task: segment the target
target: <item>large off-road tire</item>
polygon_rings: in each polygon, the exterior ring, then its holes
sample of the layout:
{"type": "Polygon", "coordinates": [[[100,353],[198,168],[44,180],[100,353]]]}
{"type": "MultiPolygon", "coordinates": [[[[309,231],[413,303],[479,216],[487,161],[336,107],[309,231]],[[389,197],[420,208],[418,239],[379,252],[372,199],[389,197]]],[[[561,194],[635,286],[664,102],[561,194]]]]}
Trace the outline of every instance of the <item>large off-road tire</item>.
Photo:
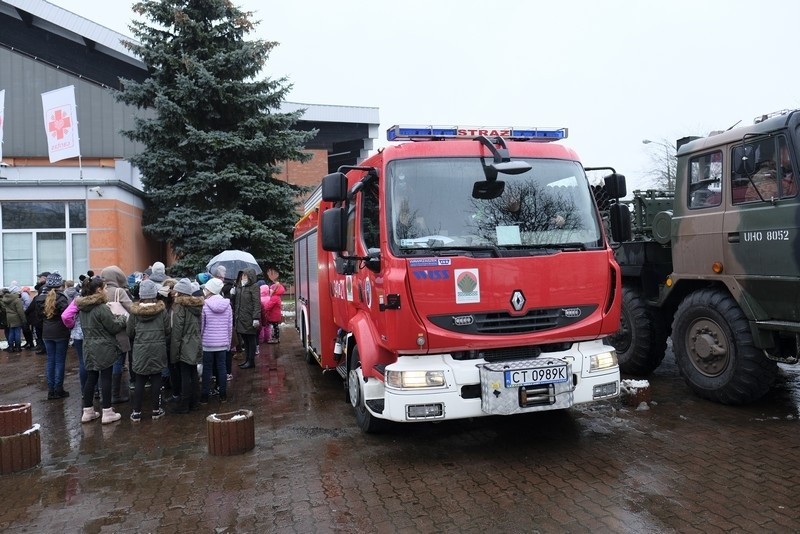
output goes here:
{"type": "Polygon", "coordinates": [[[351,357],[351,362],[347,378],[347,389],[350,402],[354,409],[356,421],[360,429],[366,433],[378,433],[385,429],[387,425],[386,421],[374,417],[367,409],[365,403],[363,385],[363,375],[361,371],[361,364],[357,345],[353,350],[351,357]]]}
{"type": "Polygon", "coordinates": [[[767,358],[763,351],[755,347],[747,319],[735,300],[725,291],[718,289],[703,289],[690,294],[679,306],[675,315],[672,331],[673,349],[680,370],[690,388],[701,397],[725,404],[744,404],[758,399],[768,391],[777,375],[777,364],[767,358]]]}
{"type": "Polygon", "coordinates": [[[645,376],[649,374],[659,366],[664,357],[666,350],[667,329],[662,320],[659,313],[649,307],[637,289],[631,288],[623,288],[622,296],[623,300],[620,330],[608,339],[616,349],[621,373],[637,376],[645,376]]]}

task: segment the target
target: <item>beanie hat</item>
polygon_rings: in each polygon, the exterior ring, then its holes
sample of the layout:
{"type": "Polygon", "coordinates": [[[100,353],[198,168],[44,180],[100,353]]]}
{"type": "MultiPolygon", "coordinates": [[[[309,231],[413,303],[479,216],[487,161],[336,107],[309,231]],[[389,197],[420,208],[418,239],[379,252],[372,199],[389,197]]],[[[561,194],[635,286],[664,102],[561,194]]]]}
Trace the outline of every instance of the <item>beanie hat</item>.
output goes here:
{"type": "Polygon", "coordinates": [[[16,285],[12,285],[7,288],[9,293],[20,293],[20,288],[16,285]]]}
{"type": "Polygon", "coordinates": [[[63,278],[57,271],[48,275],[46,279],[46,287],[55,288],[60,288],[63,284],[63,278]]]}
{"type": "Polygon", "coordinates": [[[205,289],[215,295],[219,295],[221,293],[224,284],[223,281],[217,278],[211,278],[205,285],[205,289]]]}
{"type": "Polygon", "coordinates": [[[166,279],[165,266],[162,262],[155,262],[152,267],[152,274],[148,277],[155,282],[162,282],[166,279]]]}
{"type": "Polygon", "coordinates": [[[196,276],[197,282],[201,285],[206,284],[212,276],[209,273],[205,272],[204,273],[200,273],[196,276]]]}
{"type": "Polygon", "coordinates": [[[178,293],[188,295],[192,295],[193,291],[190,280],[187,278],[181,278],[175,285],[173,289],[178,293]]]}
{"type": "Polygon", "coordinates": [[[139,290],[139,297],[142,299],[153,299],[157,296],[159,288],[157,284],[151,280],[144,280],[140,283],[139,290]]]}

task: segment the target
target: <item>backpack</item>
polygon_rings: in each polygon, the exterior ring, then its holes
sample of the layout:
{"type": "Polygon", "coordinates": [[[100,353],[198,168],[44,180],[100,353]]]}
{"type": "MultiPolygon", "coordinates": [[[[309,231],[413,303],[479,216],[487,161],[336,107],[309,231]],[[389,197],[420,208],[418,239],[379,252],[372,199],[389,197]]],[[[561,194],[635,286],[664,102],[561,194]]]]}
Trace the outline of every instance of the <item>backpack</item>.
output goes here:
{"type": "Polygon", "coordinates": [[[7,316],[5,305],[1,302],[0,303],[0,328],[4,329],[8,327],[7,316]]]}

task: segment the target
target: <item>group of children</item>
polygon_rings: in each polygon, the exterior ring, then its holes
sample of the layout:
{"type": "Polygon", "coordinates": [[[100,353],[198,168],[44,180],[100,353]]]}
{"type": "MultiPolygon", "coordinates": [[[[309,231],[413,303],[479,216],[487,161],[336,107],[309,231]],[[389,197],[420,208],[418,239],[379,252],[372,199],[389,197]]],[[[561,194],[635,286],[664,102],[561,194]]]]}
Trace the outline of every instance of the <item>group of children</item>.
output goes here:
{"type": "MultiPolygon", "coordinates": [[[[150,278],[142,279],[137,288],[138,299],[132,302],[126,295],[121,299],[117,297],[117,289],[103,285],[103,291],[94,283],[74,301],[86,336],[88,320],[94,337],[100,338],[100,342],[84,344],[84,358],[88,367],[92,359],[91,351],[102,352],[102,338],[109,347],[120,333],[131,341],[130,370],[134,385],[131,420],[138,423],[141,419],[146,384],[150,383],[152,418],[156,420],[165,414],[162,402],[162,376],[166,368],[170,369],[170,383],[176,404],[175,413],[188,413],[210,398],[212,377],[216,377],[220,402],[226,402],[232,342],[236,337],[234,315],[236,295],[244,290],[239,281],[235,285],[224,281],[226,272],[217,270],[215,278],[204,272],[195,282],[188,279],[156,281],[150,278]],[[110,303],[120,301],[124,310],[98,313],[92,312],[98,304],[110,303]],[[198,374],[198,364],[202,364],[202,379],[198,374]]],[[[110,364],[106,362],[101,365],[94,365],[96,374],[83,385],[83,409],[82,422],[89,422],[101,416],[93,406],[96,385],[99,378],[103,411],[103,423],[113,422],[122,417],[113,410],[102,375],[110,375],[110,364]]],[[[265,287],[258,327],[269,324],[271,331],[269,343],[279,342],[279,325],[282,320],[280,296],[286,291],[278,279],[277,269],[270,269],[272,284],[265,287]]]]}

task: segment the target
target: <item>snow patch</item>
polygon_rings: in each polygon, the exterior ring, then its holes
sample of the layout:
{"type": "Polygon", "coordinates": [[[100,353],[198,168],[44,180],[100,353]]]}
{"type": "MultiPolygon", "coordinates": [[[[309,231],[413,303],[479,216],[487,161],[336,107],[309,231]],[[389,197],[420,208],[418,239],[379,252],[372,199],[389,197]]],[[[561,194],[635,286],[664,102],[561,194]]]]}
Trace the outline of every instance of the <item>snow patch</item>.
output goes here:
{"type": "Polygon", "coordinates": [[[622,392],[625,393],[635,394],[639,389],[644,389],[650,387],[649,381],[645,380],[639,380],[625,379],[621,380],[620,387],[622,392]]]}
{"type": "Polygon", "coordinates": [[[28,435],[36,432],[39,431],[40,427],[40,424],[36,423],[29,429],[22,434],[24,435],[28,435]]]}

